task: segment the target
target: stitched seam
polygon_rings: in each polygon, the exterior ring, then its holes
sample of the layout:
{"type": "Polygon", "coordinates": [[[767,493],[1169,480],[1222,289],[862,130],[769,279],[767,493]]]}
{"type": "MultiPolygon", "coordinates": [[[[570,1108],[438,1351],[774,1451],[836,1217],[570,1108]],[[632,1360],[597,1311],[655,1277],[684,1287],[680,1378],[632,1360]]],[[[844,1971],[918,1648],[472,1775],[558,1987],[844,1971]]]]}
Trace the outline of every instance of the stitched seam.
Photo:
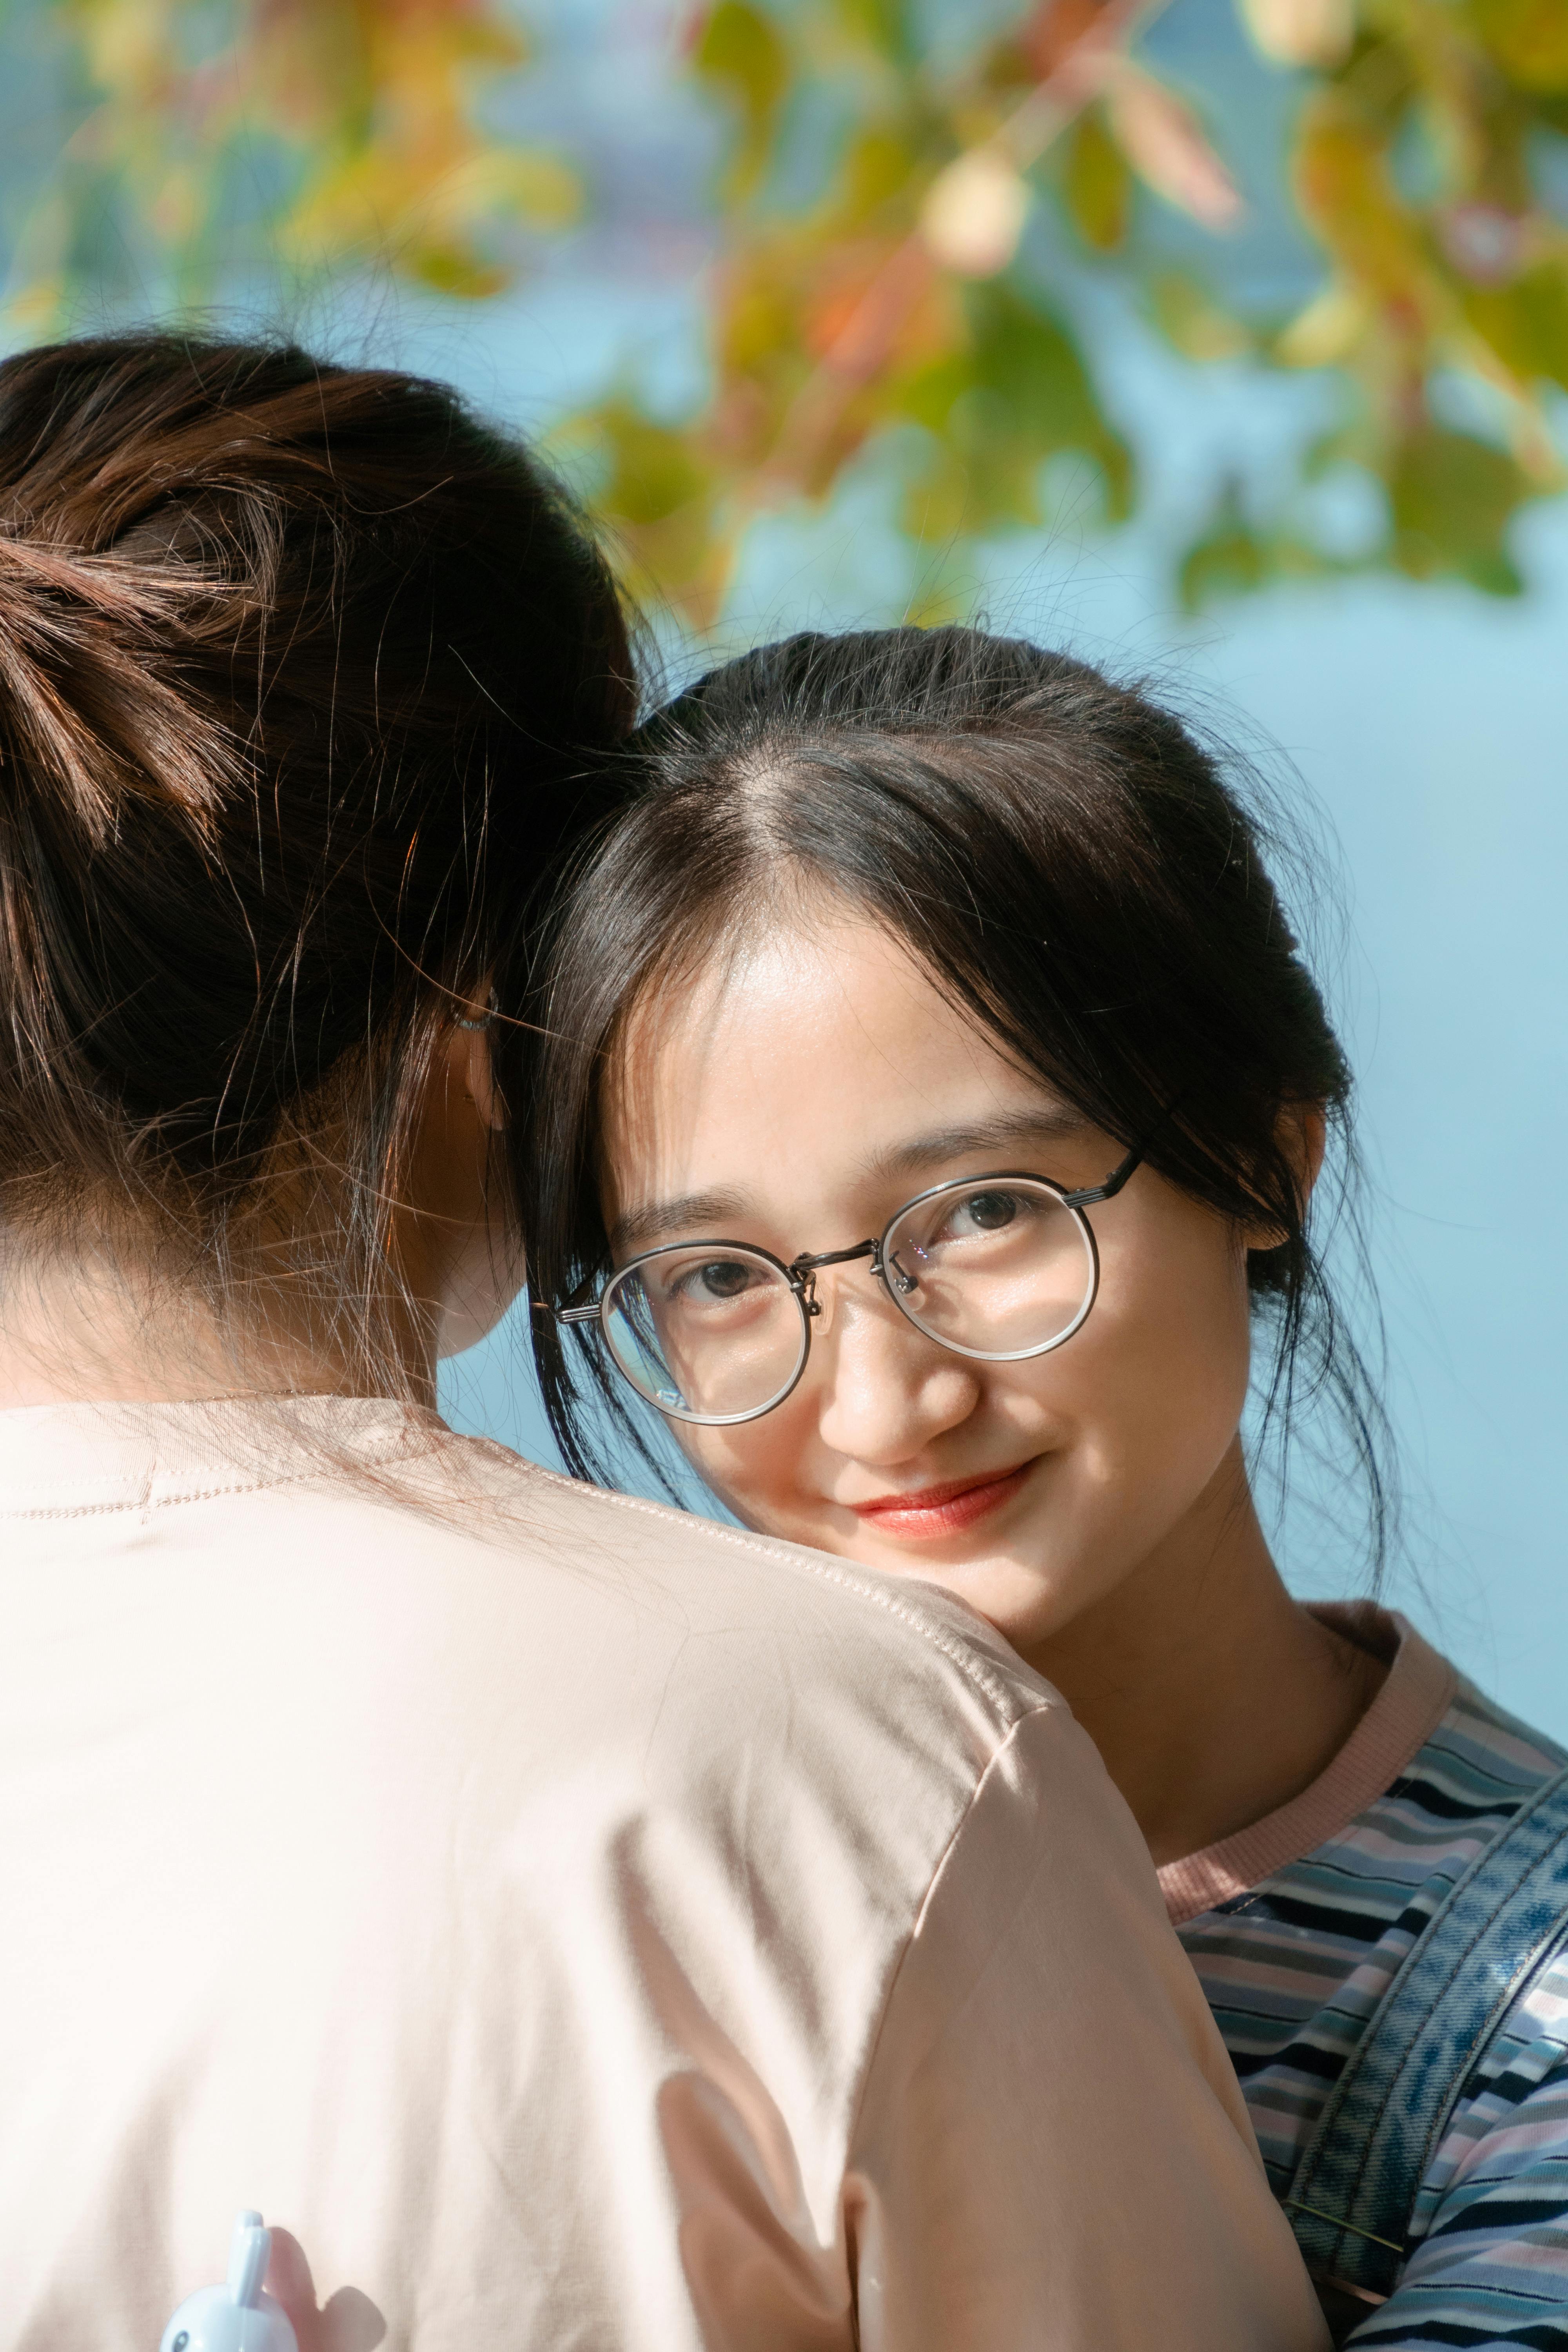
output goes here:
{"type": "MultiPolygon", "coordinates": [[[[1019,1695],[1012,1693],[953,1637],[893,1596],[847,1573],[805,1547],[800,1547],[800,1561],[784,1558],[778,1547],[745,1532],[708,1522],[708,1531],[737,1548],[787,1566],[802,1566],[821,1580],[873,1603],[916,1633],[956,1664],[997,1708],[1018,1723],[1050,1705],[1048,1700],[1024,1706],[1018,1714],[1019,1695]]],[[[587,1486],[541,1467],[541,1475],[576,1499],[594,1498],[644,1515],[668,1517],[667,1507],[615,1491],[587,1486]]]]}
{"type": "Polygon", "coordinates": [[[889,1974],[885,1998],[868,2047],[845,2142],[846,2158],[855,2146],[878,2057],[888,2030],[891,2011],[915,1942],[930,1909],[937,1884],[971,1820],[993,1773],[1008,1749],[1020,1740],[1025,1726],[1050,1710],[1048,1702],[1042,1702],[1009,1727],[975,1780],[956,1824],[932,1868],[915,1914],[889,1974]]]}
{"type": "MultiPolygon", "coordinates": [[[[1427,2023],[1492,1926],[1500,1905],[1493,1905],[1473,1930],[1458,1954],[1455,1956],[1436,1992],[1405,2039],[1394,2080],[1401,2074],[1427,2023]]],[[[1417,2195],[1440,2143],[1444,2125],[1453,2115],[1452,2102],[1444,2116],[1437,2117],[1424,2141],[1416,2177],[1417,2195]]],[[[1376,2129],[1365,2137],[1349,2197],[1344,2200],[1347,2210],[1353,2210],[1360,2197],[1379,2135],[1376,2129]]],[[[1517,1982],[1508,1989],[1490,2011],[1479,2041],[1482,2055],[1495,2036],[1498,2027],[1517,1996],[1517,1982]]],[[[1513,1882],[1500,1900],[1506,1904],[1554,1849],[1549,1846],[1544,1854],[1527,1860],[1517,1868],[1513,1882]]],[[[1456,1881],[1444,1903],[1451,1901],[1460,1884],[1481,1878],[1493,1852],[1489,1846],[1459,1881],[1456,1881]]],[[[1549,1780],[1529,1800],[1521,1800],[1539,1809],[1555,1782],[1549,1780]]],[[[1506,1828],[1499,1836],[1507,1836],[1506,1828]]]]}
{"type": "MultiPolygon", "coordinates": [[[[70,1518],[172,1507],[232,1496],[268,1491],[307,1482],[320,1475],[323,1465],[318,1462],[293,1473],[155,1496],[146,1495],[114,1502],[0,1509],[0,1519],[33,1521],[70,1518]]],[[[372,1466],[380,1467],[392,1461],[418,1458],[397,1447],[360,1457],[372,1466]]],[[[438,1449],[425,1446],[416,1453],[432,1453],[438,1449]]]]}
{"type": "MultiPolygon", "coordinates": [[[[742,1531],[708,1522],[708,1532],[743,1551],[805,1570],[822,1581],[872,1603],[916,1633],[950,1660],[1000,1713],[1020,1722],[1049,1701],[1016,1712],[1020,1699],[957,1640],[894,1596],[847,1573],[803,1546],[798,1559],[785,1559],[777,1547],[742,1531]]],[[[121,1502],[45,1507],[0,1512],[0,1517],[20,1520],[59,1519],[149,1509],[271,1489],[309,1481],[321,1474],[321,1464],[311,1464],[296,1474],[121,1502]]],[[[614,1491],[587,1486],[518,1458],[520,1465],[576,1501],[593,1499],[644,1516],[668,1517],[666,1507],[614,1491]]],[[[399,1447],[363,1458],[378,1463],[395,1458],[409,1458],[409,1450],[399,1447]]],[[[418,1454],[438,1454],[442,1449],[437,1444],[411,1450],[418,1454]]]]}
{"type": "MultiPolygon", "coordinates": [[[[1492,2047],[1510,2011],[1525,1994],[1551,1957],[1549,1949],[1543,1958],[1539,1953],[1529,1968],[1522,1970],[1497,1998],[1470,2049],[1471,2064],[1460,2077],[1446,2111],[1434,2119],[1422,2150],[1417,2192],[1438,2152],[1468,2083],[1492,2047]]],[[[1561,1837],[1517,1879],[1502,1901],[1509,1902],[1529,1877],[1547,1862],[1562,1841],[1561,1837]]],[[[1467,1963],[1495,1920],[1495,1912],[1474,1935],[1464,1956],[1467,1963]]],[[[1437,1997],[1443,1999],[1454,1981],[1457,1968],[1437,1997]]]]}

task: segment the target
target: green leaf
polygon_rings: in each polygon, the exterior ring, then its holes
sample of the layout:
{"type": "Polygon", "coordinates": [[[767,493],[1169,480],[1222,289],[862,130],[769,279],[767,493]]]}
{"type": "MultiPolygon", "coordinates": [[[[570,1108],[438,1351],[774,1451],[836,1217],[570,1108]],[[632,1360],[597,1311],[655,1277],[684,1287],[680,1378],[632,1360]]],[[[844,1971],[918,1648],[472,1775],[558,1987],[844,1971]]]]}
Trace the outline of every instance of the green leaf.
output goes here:
{"type": "Polygon", "coordinates": [[[1079,346],[1064,323],[1023,298],[1004,282],[994,281],[970,289],[968,307],[974,341],[974,380],[1006,432],[1033,447],[1036,465],[1059,449],[1079,449],[1095,458],[1106,478],[1110,516],[1119,521],[1130,511],[1133,464],[1129,447],[1106,417],[1079,346]]]}
{"type": "Polygon", "coordinates": [[[833,12],[847,33],[903,69],[912,67],[916,59],[910,21],[910,10],[906,0],[833,0],[833,12]]]}
{"type": "Polygon", "coordinates": [[[843,214],[846,223],[857,225],[873,217],[909,188],[916,161],[907,142],[893,130],[879,123],[869,127],[849,143],[843,164],[843,214]]]}
{"type": "Polygon", "coordinates": [[[930,542],[1041,522],[1041,476],[1047,460],[1060,453],[1080,454],[1092,461],[1103,480],[1108,518],[1121,520],[1130,509],[1132,493],[1131,454],[1103,413],[1081,354],[1065,325],[1000,280],[971,287],[965,309],[970,331],[968,350],[947,353],[910,374],[898,390],[896,413],[923,426],[933,441],[910,485],[905,504],[906,526],[916,538],[930,542]]]}
{"type": "Polygon", "coordinates": [[[752,187],[765,167],[780,107],[790,80],[790,62],[784,42],[771,18],[744,0],[718,0],[706,20],[692,59],[699,78],[719,91],[737,109],[742,123],[742,138],[730,169],[736,195],[752,187]]]}
{"type": "Polygon", "coordinates": [[[1152,306],[1156,323],[1175,349],[1193,361],[1204,363],[1243,356],[1256,350],[1255,339],[1237,319],[1218,305],[1197,280],[1183,271],[1163,271],[1155,278],[1151,288],[1152,306]]]}
{"type": "Polygon", "coordinates": [[[694,457],[687,435],[652,420],[626,400],[612,400],[595,411],[589,422],[602,439],[609,462],[608,473],[593,501],[602,513],[637,527],[658,523],[702,498],[708,489],[708,477],[694,457]]]}
{"type": "Polygon", "coordinates": [[[1099,107],[1081,114],[1068,141],[1062,191],[1068,214],[1083,240],[1097,252],[1113,251],[1125,242],[1131,213],[1131,174],[1123,154],[1107,129],[1099,107]]]}
{"type": "Polygon", "coordinates": [[[1179,568],[1178,585],[1183,610],[1195,613],[1216,600],[1256,593],[1268,580],[1270,568],[1265,544],[1245,516],[1236,486],[1228,485],[1210,529],[1190,547],[1179,568]]]}
{"type": "Polygon", "coordinates": [[[1537,491],[1511,457],[1478,438],[1428,422],[1400,445],[1387,475],[1394,528],[1393,556],[1397,567],[1416,580],[1456,574],[1489,593],[1510,596],[1521,593],[1523,583],[1506,544],[1507,529],[1517,509],[1537,491]]]}
{"type": "Polygon", "coordinates": [[[1568,388],[1568,268],[1555,260],[1529,271],[1510,286],[1498,288],[1467,287],[1462,299],[1468,322],[1523,384],[1546,379],[1568,388]]]}
{"type": "Polygon", "coordinates": [[[1193,614],[1220,600],[1256,593],[1280,579],[1317,576],[1344,569],[1289,532],[1258,530],[1247,517],[1237,483],[1228,481],[1216,504],[1209,527],[1189,548],[1179,567],[1178,586],[1183,609],[1193,614]]]}

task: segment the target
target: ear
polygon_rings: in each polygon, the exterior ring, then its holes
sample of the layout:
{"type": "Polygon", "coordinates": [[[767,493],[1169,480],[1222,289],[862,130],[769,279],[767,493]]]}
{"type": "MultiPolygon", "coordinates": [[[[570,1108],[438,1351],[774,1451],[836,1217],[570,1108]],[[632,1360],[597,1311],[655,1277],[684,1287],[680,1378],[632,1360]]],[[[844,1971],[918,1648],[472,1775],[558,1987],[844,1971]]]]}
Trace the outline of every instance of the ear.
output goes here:
{"type": "Polygon", "coordinates": [[[1326,1150],[1327,1123],[1322,1106],[1314,1103],[1288,1105],[1280,1113],[1276,1129],[1276,1139],[1291,1169],[1303,1214],[1321,1172],[1326,1150]]]}
{"type": "MultiPolygon", "coordinates": [[[[1322,1106],[1312,1103],[1291,1103],[1282,1108],[1276,1121],[1275,1139],[1290,1170],[1303,1217],[1322,1166],[1326,1150],[1327,1124],[1322,1106]]],[[[1277,1227],[1261,1221],[1245,1229],[1245,1244],[1248,1250],[1268,1250],[1279,1247],[1286,1237],[1277,1227]]]]}

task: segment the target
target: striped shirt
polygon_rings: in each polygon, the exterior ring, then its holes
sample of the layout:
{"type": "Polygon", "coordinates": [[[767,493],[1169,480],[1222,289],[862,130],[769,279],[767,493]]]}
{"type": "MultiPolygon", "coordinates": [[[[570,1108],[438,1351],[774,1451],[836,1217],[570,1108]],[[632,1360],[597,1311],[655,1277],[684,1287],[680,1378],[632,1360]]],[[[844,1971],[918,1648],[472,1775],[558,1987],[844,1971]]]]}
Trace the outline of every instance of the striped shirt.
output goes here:
{"type": "MultiPolygon", "coordinates": [[[[1487,1701],[1401,1619],[1361,1603],[1317,1612],[1339,1632],[1393,1660],[1384,1686],[1346,1745],[1302,1795],[1240,1833],[1160,1871],[1168,1909],[1196,1969],[1237,2070],[1275,2194],[1284,2197],[1331,2087],[1413,1941],[1457,1877],[1509,1820],[1523,1798],[1568,1762],[1563,1749],[1487,1701]]],[[[1395,2294],[1354,2331],[1352,2345],[1400,2348],[1505,2347],[1568,2352],[1568,1956],[1516,2003],[1474,2071],[1422,2184],[1411,2223],[1414,2248],[1395,2294]]]]}

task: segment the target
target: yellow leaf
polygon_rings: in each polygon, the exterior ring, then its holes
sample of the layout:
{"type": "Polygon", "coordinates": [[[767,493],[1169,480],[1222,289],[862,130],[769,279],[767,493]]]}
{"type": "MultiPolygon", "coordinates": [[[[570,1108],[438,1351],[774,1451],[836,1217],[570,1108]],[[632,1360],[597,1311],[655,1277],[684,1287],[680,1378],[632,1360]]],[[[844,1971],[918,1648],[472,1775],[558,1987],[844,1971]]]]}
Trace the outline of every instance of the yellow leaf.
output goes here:
{"type": "Polygon", "coordinates": [[[519,215],[542,227],[559,227],[575,219],[581,205],[581,185],[575,174],[557,158],[531,150],[489,148],[471,155],[433,184],[429,193],[432,215],[452,224],[475,224],[500,215],[519,215]]]}
{"type": "Polygon", "coordinates": [[[1355,348],[1369,327],[1371,311],[1364,294],[1342,281],[1331,285],[1311,300],[1275,341],[1275,354],[1284,365],[1298,368],[1316,368],[1342,362],[1355,348]]]}
{"type": "Polygon", "coordinates": [[[1510,78],[1526,89],[1546,93],[1568,90],[1568,0],[1472,0],[1472,15],[1482,40],[1510,78]]]}
{"type": "Polygon", "coordinates": [[[403,257],[405,266],[415,278],[439,292],[469,300],[487,299],[503,289],[510,281],[510,273],[502,268],[479,262],[464,247],[414,240],[403,257]]]}
{"type": "Polygon", "coordinates": [[[1412,334],[1430,331],[1439,293],[1421,227],[1399,198],[1389,172],[1386,144],[1379,131],[1331,91],[1304,109],[1295,160],[1294,180],[1300,209],[1337,257],[1346,276],[1365,285],[1412,334]]]}
{"type": "Polygon", "coordinates": [[[798,310],[781,269],[763,266],[754,270],[731,272],[721,312],[719,343],[723,366],[742,374],[753,374],[784,354],[798,352],[802,337],[798,310]]]}
{"type": "Polygon", "coordinates": [[[167,244],[177,245],[192,236],[205,210],[202,178],[189,164],[172,166],[162,176],[162,181],[149,205],[149,216],[158,236],[167,244]]]}

